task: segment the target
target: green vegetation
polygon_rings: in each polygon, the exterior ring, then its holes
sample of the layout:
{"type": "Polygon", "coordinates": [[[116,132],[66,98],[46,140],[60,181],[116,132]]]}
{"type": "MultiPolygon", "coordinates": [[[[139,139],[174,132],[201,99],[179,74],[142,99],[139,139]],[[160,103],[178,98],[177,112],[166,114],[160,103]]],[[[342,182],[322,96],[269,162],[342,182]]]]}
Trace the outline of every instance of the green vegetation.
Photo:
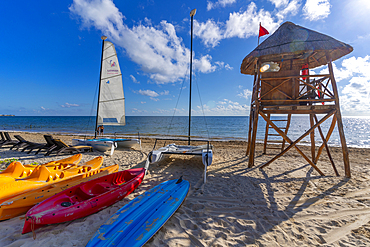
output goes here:
{"type": "MultiPolygon", "coordinates": [[[[7,158],[9,159],[0,160],[0,164],[4,164],[7,165],[14,161],[18,161],[18,159],[14,158],[7,158]]],[[[34,163],[36,163],[35,161],[34,163]]]]}

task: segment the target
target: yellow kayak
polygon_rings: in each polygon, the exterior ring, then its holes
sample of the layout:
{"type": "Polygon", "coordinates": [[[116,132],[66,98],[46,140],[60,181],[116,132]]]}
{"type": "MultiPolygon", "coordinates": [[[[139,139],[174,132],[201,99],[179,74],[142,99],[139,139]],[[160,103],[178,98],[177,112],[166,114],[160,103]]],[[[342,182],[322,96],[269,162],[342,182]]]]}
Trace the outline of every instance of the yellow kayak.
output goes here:
{"type": "Polygon", "coordinates": [[[6,220],[25,213],[32,207],[38,203],[64,190],[74,186],[81,183],[116,172],[118,171],[119,167],[117,164],[103,168],[93,171],[78,175],[74,177],[41,187],[37,189],[24,193],[3,202],[0,206],[0,220],[6,220]]]}
{"type": "MultiPolygon", "coordinates": [[[[6,169],[4,171],[0,172],[0,183],[4,183],[6,182],[13,181],[17,179],[25,178],[31,175],[31,173],[40,165],[24,165],[17,161],[13,161],[15,162],[10,163],[6,169]]],[[[48,167],[49,171],[51,169],[56,170],[65,169],[70,167],[79,163],[82,157],[82,155],[81,154],[77,154],[67,158],[63,159],[49,162],[42,165],[48,167]]]]}
{"type": "Polygon", "coordinates": [[[31,175],[23,179],[18,179],[14,181],[9,182],[0,184],[0,204],[6,200],[16,196],[23,193],[48,185],[70,178],[86,173],[94,171],[100,168],[103,162],[103,157],[99,156],[87,162],[71,168],[63,170],[48,169],[47,166],[39,166],[35,168],[31,175]]]}

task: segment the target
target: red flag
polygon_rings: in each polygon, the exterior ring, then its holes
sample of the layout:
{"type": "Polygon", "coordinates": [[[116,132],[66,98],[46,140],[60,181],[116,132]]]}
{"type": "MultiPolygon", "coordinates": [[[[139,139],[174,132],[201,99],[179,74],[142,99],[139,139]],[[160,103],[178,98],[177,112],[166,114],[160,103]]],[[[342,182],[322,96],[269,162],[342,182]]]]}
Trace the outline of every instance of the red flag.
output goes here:
{"type": "Polygon", "coordinates": [[[267,34],[269,34],[269,33],[265,28],[261,26],[261,25],[260,23],[259,33],[259,37],[263,36],[267,34]]]}

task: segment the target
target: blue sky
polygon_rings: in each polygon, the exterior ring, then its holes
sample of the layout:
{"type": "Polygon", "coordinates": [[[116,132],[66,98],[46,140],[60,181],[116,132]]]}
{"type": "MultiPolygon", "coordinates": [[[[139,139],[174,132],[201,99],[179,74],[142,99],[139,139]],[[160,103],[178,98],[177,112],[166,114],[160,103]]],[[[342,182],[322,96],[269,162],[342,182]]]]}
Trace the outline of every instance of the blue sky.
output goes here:
{"type": "MultiPolygon", "coordinates": [[[[339,89],[342,115],[370,115],[370,17],[370,0],[271,0],[249,1],[244,0],[172,1],[145,0],[125,1],[97,0],[51,1],[47,0],[29,1],[14,0],[2,2],[0,14],[2,26],[0,79],[1,83],[0,114],[14,114],[20,116],[76,116],[95,115],[97,86],[99,78],[102,35],[108,36],[108,40],[115,44],[123,76],[126,104],[126,116],[174,115],[188,115],[190,42],[190,11],[196,7],[198,13],[194,16],[193,63],[193,94],[192,107],[193,115],[226,116],[238,115],[242,116],[249,115],[249,110],[252,76],[240,74],[240,66],[243,58],[256,47],[259,21],[272,34],[285,20],[325,34],[353,46],[353,52],[334,62],[335,74],[339,89]]],[[[319,68],[314,72],[319,72],[326,68],[319,68]]]]}

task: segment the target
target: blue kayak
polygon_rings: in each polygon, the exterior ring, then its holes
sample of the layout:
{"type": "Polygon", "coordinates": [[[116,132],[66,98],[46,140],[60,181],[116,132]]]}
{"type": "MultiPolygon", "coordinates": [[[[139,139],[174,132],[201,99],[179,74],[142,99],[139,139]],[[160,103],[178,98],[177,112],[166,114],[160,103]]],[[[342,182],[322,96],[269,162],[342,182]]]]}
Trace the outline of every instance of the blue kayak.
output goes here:
{"type": "Polygon", "coordinates": [[[105,222],[96,232],[86,246],[129,246],[131,247],[144,245],[166,222],[175,212],[180,206],[186,197],[190,188],[190,182],[180,179],[176,180],[169,180],[158,185],[132,200],[132,201],[120,209],[105,222]]]}

